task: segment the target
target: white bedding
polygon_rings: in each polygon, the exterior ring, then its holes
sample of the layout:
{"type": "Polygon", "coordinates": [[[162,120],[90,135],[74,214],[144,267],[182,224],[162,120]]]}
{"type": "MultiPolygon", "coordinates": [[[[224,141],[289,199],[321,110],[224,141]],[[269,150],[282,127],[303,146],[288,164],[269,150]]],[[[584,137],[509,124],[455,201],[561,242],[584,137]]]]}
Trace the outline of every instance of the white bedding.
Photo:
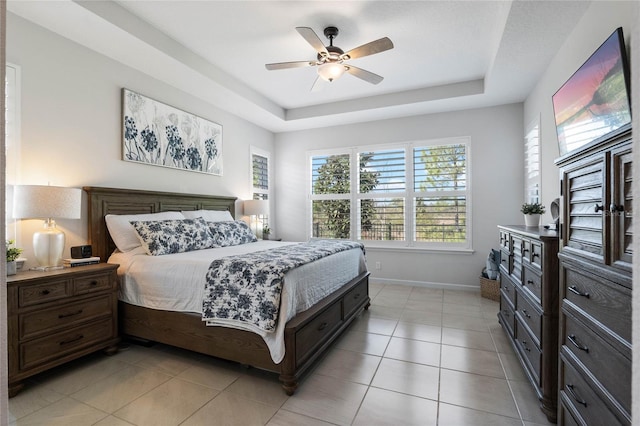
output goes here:
{"type": "MultiPolygon", "coordinates": [[[[201,314],[206,272],[211,262],[219,258],[234,255],[238,255],[296,243],[259,240],[255,243],[159,256],[148,256],[142,246],[125,253],[117,251],[109,257],[109,262],[119,264],[118,272],[120,279],[120,300],[130,304],[154,309],[197,313],[201,314]]],[[[338,289],[347,282],[366,270],[364,255],[360,249],[353,249],[334,254],[292,270],[286,273],[281,298],[281,304],[277,328],[273,333],[259,333],[267,344],[274,362],[278,363],[284,358],[284,328],[287,321],[338,289]]]]}

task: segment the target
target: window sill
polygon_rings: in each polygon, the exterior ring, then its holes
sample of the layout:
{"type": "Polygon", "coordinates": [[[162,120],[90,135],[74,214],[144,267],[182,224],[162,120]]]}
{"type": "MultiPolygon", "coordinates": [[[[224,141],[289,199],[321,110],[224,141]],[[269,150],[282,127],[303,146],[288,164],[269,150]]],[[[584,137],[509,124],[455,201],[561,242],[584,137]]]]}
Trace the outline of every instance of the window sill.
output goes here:
{"type": "Polygon", "coordinates": [[[470,255],[475,253],[475,250],[467,248],[440,248],[418,247],[410,247],[406,246],[402,247],[396,246],[372,245],[365,243],[365,250],[373,252],[388,252],[421,253],[444,254],[451,254],[470,255]]]}

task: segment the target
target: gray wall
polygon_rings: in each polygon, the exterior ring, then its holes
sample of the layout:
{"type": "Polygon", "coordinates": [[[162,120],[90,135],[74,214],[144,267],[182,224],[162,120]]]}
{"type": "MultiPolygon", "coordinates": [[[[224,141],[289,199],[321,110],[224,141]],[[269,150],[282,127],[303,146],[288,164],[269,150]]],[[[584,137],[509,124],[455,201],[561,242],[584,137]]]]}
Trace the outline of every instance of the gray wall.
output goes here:
{"type": "MultiPolygon", "coordinates": [[[[626,1],[628,2],[594,2],[585,14],[580,22],[561,48],[532,92],[527,98],[524,104],[524,125],[530,123],[535,117],[540,116],[541,146],[541,187],[542,203],[548,207],[552,200],[559,197],[559,172],[553,161],[559,156],[552,100],[552,96],[608,37],[617,27],[623,27],[628,52],[632,54],[630,40],[633,26],[636,22],[636,14],[635,10],[638,6],[638,2],[626,1]]],[[[544,220],[550,220],[548,208],[544,220]]]]}
{"type": "Polygon", "coordinates": [[[276,219],[277,236],[290,240],[303,240],[307,238],[307,171],[306,156],[308,151],[317,149],[426,140],[456,136],[470,136],[472,164],[472,221],[474,253],[434,252],[411,249],[399,250],[367,249],[367,261],[374,277],[380,280],[391,279],[412,284],[428,283],[462,285],[478,287],[478,279],[490,248],[498,248],[497,224],[524,224],[519,209],[523,199],[523,146],[522,103],[496,107],[412,117],[367,123],[278,134],[276,138],[276,196],[277,200],[276,219]],[[381,270],[374,270],[373,264],[381,262],[381,270]]]}
{"type": "MultiPolygon", "coordinates": [[[[20,183],[81,187],[86,185],[237,196],[241,199],[250,198],[250,173],[249,146],[253,145],[273,153],[274,137],[272,133],[108,58],[9,13],[8,18],[7,61],[21,67],[22,85],[20,183]],[[121,161],[121,90],[127,88],[183,110],[223,125],[224,173],[222,177],[121,161]]],[[[81,220],[59,220],[58,225],[67,233],[67,246],[87,243],[86,213],[81,220]]],[[[32,260],[30,237],[42,221],[22,221],[21,246],[26,249],[24,256],[32,260]]]]}

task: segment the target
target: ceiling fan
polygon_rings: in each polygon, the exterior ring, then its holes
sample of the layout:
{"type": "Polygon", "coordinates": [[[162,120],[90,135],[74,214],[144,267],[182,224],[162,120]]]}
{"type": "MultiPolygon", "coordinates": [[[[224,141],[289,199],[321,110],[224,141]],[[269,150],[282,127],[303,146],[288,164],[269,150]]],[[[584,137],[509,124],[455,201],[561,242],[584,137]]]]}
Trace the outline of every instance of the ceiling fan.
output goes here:
{"type": "Polygon", "coordinates": [[[333,45],[333,41],[339,32],[337,27],[329,26],[324,29],[324,34],[329,40],[329,45],[325,46],[316,33],[310,27],[295,27],[298,32],[317,52],[317,60],[274,63],[264,65],[267,70],[276,70],[312,66],[317,66],[318,77],[312,86],[312,90],[318,89],[320,79],[331,82],[340,77],[346,72],[367,82],[377,84],[382,81],[383,77],[360,68],[345,63],[346,61],[372,55],[394,48],[392,41],[386,37],[364,44],[345,53],[341,48],[333,45]]]}

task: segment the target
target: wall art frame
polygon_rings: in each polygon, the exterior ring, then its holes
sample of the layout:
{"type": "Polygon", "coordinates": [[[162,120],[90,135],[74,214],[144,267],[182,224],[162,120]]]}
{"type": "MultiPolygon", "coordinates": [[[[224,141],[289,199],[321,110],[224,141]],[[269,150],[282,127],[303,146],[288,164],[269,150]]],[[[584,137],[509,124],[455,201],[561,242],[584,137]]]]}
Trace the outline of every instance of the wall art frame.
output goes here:
{"type": "Polygon", "coordinates": [[[223,152],[222,125],[176,108],[127,89],[122,88],[122,152],[123,160],[158,166],[222,176],[223,172],[223,152]]]}

